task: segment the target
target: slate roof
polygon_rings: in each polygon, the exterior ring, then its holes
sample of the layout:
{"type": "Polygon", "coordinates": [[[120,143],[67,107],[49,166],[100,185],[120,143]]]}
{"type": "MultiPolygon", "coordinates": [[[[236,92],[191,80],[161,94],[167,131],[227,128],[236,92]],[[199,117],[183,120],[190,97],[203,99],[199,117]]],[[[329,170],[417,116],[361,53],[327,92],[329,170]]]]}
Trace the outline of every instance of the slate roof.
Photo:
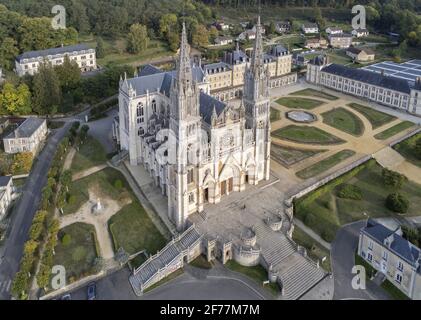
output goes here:
{"type": "Polygon", "coordinates": [[[318,28],[318,25],[314,23],[305,23],[307,24],[303,24],[303,27],[307,29],[314,28],[318,28]]]}
{"type": "Polygon", "coordinates": [[[224,102],[220,101],[213,97],[202,92],[201,91],[199,99],[200,105],[200,113],[204,121],[209,124],[211,123],[211,119],[214,108],[215,108],[218,117],[221,113],[222,113],[227,105],[224,102]]]}
{"type": "Polygon", "coordinates": [[[157,67],[150,64],[148,64],[144,66],[138,74],[138,76],[145,76],[158,73],[162,73],[165,71],[163,71],[157,67]]]}
{"type": "Polygon", "coordinates": [[[345,33],[342,33],[338,34],[332,34],[328,36],[331,38],[351,38],[353,37],[352,34],[345,33]]]}
{"type": "Polygon", "coordinates": [[[288,53],[288,51],[283,45],[279,44],[272,47],[270,53],[275,56],[283,55],[288,53]]]}
{"type": "Polygon", "coordinates": [[[0,176],[0,187],[4,187],[7,186],[12,178],[12,176],[0,176]]]}
{"type": "Polygon", "coordinates": [[[411,89],[410,86],[406,80],[384,75],[360,69],[351,68],[341,65],[336,64],[332,64],[322,69],[323,72],[344,77],[350,79],[363,82],[369,84],[384,88],[389,89],[408,94],[410,94],[411,89]]]}
{"type": "Polygon", "coordinates": [[[31,137],[34,132],[46,121],[45,119],[37,118],[27,118],[18,128],[10,133],[5,139],[22,138],[27,138],[31,137]]]}
{"type": "Polygon", "coordinates": [[[26,52],[22,54],[17,56],[16,59],[19,63],[20,62],[24,59],[28,59],[40,57],[45,57],[49,55],[55,55],[59,54],[70,53],[75,51],[79,51],[88,50],[90,49],[87,45],[83,44],[75,44],[77,45],[64,46],[56,48],[52,48],[44,50],[32,51],[26,52]]]}
{"type": "Polygon", "coordinates": [[[410,264],[415,267],[418,260],[421,256],[421,250],[405,239],[394,231],[389,229],[383,225],[369,218],[366,226],[361,229],[361,232],[365,234],[372,239],[376,241],[383,246],[385,246],[384,242],[387,238],[393,234],[393,240],[389,248],[392,251],[401,258],[406,261],[410,264]]]}
{"type": "Polygon", "coordinates": [[[355,54],[358,54],[364,51],[365,53],[369,55],[374,54],[376,53],[372,50],[368,48],[357,48],[352,46],[348,48],[347,51],[355,54]]]}
{"type": "Polygon", "coordinates": [[[209,64],[203,66],[204,72],[209,74],[210,73],[216,73],[212,70],[220,70],[216,72],[226,71],[231,69],[230,65],[224,62],[219,62],[215,63],[209,64]]]}

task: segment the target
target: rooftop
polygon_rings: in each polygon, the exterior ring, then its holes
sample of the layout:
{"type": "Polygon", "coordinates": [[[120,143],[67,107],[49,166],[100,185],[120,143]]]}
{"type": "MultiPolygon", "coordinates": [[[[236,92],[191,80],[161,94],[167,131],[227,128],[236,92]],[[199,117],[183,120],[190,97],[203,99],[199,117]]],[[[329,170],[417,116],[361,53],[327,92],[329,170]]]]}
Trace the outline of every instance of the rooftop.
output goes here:
{"type": "Polygon", "coordinates": [[[372,50],[368,48],[357,48],[352,46],[348,48],[347,51],[355,54],[360,54],[358,53],[365,52],[367,54],[374,54],[376,53],[372,50]]]}
{"type": "Polygon", "coordinates": [[[27,118],[21,125],[7,136],[4,138],[6,139],[23,138],[27,138],[31,137],[36,130],[46,121],[45,119],[37,118],[27,118]]]}
{"type": "Polygon", "coordinates": [[[3,187],[7,186],[12,178],[12,176],[0,176],[0,188],[3,187]]]}
{"type": "Polygon", "coordinates": [[[388,238],[393,235],[391,244],[389,242],[389,249],[406,261],[415,267],[417,262],[421,257],[421,250],[417,247],[401,236],[395,231],[389,229],[383,225],[369,218],[366,226],[361,229],[362,234],[363,233],[383,246],[386,246],[385,241],[388,238]]]}
{"type": "Polygon", "coordinates": [[[51,55],[55,55],[59,54],[70,53],[75,51],[79,51],[88,50],[90,49],[87,45],[83,44],[75,44],[77,45],[63,46],[55,48],[45,49],[47,50],[29,51],[17,56],[16,59],[19,62],[23,60],[24,59],[28,59],[41,57],[45,57],[51,55]]]}

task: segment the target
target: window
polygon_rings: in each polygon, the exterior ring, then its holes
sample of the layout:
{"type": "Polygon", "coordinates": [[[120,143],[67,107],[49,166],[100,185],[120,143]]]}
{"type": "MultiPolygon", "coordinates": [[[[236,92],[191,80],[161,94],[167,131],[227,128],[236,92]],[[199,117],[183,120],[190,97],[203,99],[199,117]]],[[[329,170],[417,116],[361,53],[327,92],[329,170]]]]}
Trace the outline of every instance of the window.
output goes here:
{"type": "Polygon", "coordinates": [[[403,271],[404,267],[403,263],[400,261],[398,261],[397,268],[399,271],[403,271]]]}
{"type": "Polygon", "coordinates": [[[138,131],[138,136],[142,136],[144,133],[144,129],[143,128],[139,128],[138,131]]]}
{"type": "Polygon", "coordinates": [[[372,250],[373,248],[373,242],[371,241],[369,241],[368,245],[368,249],[372,250]]]}
{"type": "Polygon", "coordinates": [[[383,260],[387,261],[388,257],[388,252],[387,251],[383,251],[383,255],[382,256],[383,260]]]}
{"type": "Polygon", "coordinates": [[[187,178],[187,183],[192,183],[193,181],[193,169],[189,169],[188,171],[187,178]]]}
{"type": "Polygon", "coordinates": [[[138,103],[136,112],[137,114],[137,123],[143,123],[144,121],[144,108],[142,103],[140,103],[142,102],[138,103]]]}
{"type": "Polygon", "coordinates": [[[156,111],[157,103],[156,105],[156,100],[152,100],[152,109],[155,114],[157,110],[156,111]]]}
{"type": "Polygon", "coordinates": [[[191,193],[189,195],[189,203],[194,203],[194,195],[195,194],[191,193]]]}
{"type": "Polygon", "coordinates": [[[402,280],[402,275],[400,274],[396,274],[395,281],[400,284],[401,284],[402,280]]]}
{"type": "Polygon", "coordinates": [[[367,256],[367,260],[371,262],[373,257],[371,253],[368,253],[367,256]]]}

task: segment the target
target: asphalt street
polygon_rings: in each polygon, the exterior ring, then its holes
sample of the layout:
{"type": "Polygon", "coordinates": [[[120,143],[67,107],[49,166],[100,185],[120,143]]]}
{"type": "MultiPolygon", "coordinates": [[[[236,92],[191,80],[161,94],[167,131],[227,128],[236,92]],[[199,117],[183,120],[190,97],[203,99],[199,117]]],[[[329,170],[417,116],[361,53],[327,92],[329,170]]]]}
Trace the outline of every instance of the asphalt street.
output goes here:
{"type": "Polygon", "coordinates": [[[352,280],[355,275],[351,272],[355,264],[355,255],[358,245],[360,229],[365,225],[366,221],[360,221],[345,226],[338,231],[334,240],[331,245],[331,257],[334,280],[334,300],[351,299],[374,300],[386,300],[390,299],[389,295],[381,288],[370,281],[366,283],[366,290],[356,290],[352,288],[352,280]]]}
{"type": "Polygon", "coordinates": [[[9,233],[4,245],[1,249],[0,266],[0,300],[5,300],[11,298],[10,292],[11,282],[19,268],[19,265],[27,235],[34,215],[37,210],[41,196],[41,192],[47,181],[47,175],[56,149],[59,143],[65,135],[70,127],[71,123],[67,123],[62,128],[55,131],[48,139],[44,148],[34,161],[33,167],[25,185],[22,194],[15,205],[11,214],[11,220],[9,233]]]}

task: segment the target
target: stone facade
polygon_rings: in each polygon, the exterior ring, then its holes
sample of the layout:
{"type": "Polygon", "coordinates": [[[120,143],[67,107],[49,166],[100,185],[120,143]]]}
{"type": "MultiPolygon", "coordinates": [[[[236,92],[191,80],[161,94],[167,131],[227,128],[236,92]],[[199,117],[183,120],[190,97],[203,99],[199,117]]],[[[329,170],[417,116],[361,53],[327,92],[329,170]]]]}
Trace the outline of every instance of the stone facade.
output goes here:
{"type": "Polygon", "coordinates": [[[335,48],[339,48],[344,49],[349,48],[352,44],[352,35],[350,34],[331,34],[329,37],[329,43],[331,47],[335,48]]]}
{"type": "Polygon", "coordinates": [[[128,150],[131,165],[143,165],[154,178],[155,183],[168,198],[168,215],[179,230],[183,230],[187,219],[192,213],[203,212],[205,205],[218,203],[222,197],[245,189],[247,184],[257,184],[262,180],[269,180],[270,160],[270,130],[269,111],[270,107],[269,90],[270,77],[268,67],[264,63],[263,46],[260,21],[256,25],[257,34],[251,63],[245,65],[245,79],[242,104],[238,109],[209,96],[209,86],[199,67],[191,64],[186,32],[183,26],[180,52],[176,72],[158,72],[148,75],[120,81],[119,106],[119,138],[121,150],[128,150]]]}
{"type": "Polygon", "coordinates": [[[78,45],[58,47],[45,50],[26,52],[16,57],[15,66],[15,70],[19,77],[27,74],[32,75],[38,72],[38,69],[41,64],[47,61],[53,66],[59,65],[63,64],[65,56],[68,56],[71,61],[75,61],[78,65],[82,72],[91,71],[97,69],[96,54],[95,49],[90,48],[85,45],[80,44],[78,45]]]}
{"type": "Polygon", "coordinates": [[[23,152],[31,152],[34,154],[36,153],[41,142],[46,139],[47,131],[47,123],[45,119],[33,118],[27,118],[20,126],[3,139],[5,152],[11,154],[23,152]]]}
{"type": "Polygon", "coordinates": [[[12,200],[13,186],[13,182],[12,177],[4,176],[0,176],[0,221],[2,220],[8,209],[10,205],[12,200]]]}

